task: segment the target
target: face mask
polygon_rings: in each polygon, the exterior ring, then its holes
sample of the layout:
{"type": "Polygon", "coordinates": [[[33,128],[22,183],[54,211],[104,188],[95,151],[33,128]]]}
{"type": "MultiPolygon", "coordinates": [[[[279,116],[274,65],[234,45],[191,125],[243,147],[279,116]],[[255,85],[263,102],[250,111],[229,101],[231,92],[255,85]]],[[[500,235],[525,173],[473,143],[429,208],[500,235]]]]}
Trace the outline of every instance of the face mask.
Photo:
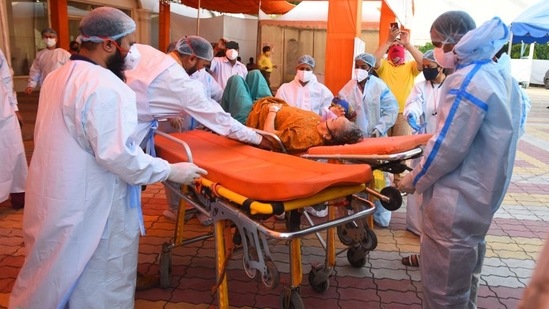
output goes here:
{"type": "Polygon", "coordinates": [[[389,59],[395,64],[400,64],[404,62],[405,58],[405,52],[404,48],[398,45],[394,45],[396,46],[391,47],[388,54],[389,59]]]}
{"type": "Polygon", "coordinates": [[[52,47],[56,45],[56,39],[54,38],[43,38],[43,40],[44,44],[48,47],[52,47]]]}
{"type": "Polygon", "coordinates": [[[302,82],[309,82],[313,74],[313,72],[311,71],[302,70],[298,70],[296,75],[298,79],[302,82]]]}
{"type": "Polygon", "coordinates": [[[227,50],[225,54],[228,59],[231,60],[235,60],[238,56],[238,51],[237,51],[234,49],[231,49],[227,50]]]}
{"type": "Polygon", "coordinates": [[[141,56],[135,45],[132,45],[128,53],[124,59],[125,66],[125,70],[132,70],[136,67],[140,60],[141,56]]]}
{"type": "Polygon", "coordinates": [[[455,68],[457,59],[453,51],[448,51],[450,52],[445,53],[442,48],[435,48],[434,51],[434,57],[437,63],[444,68],[452,69],[455,68]]]}
{"type": "Polygon", "coordinates": [[[436,76],[437,78],[439,72],[438,69],[439,68],[424,68],[423,70],[423,74],[426,80],[430,81],[436,79],[436,76]]]}
{"type": "Polygon", "coordinates": [[[363,81],[364,80],[368,77],[368,71],[363,69],[355,69],[354,72],[355,79],[359,82],[363,81]]]}

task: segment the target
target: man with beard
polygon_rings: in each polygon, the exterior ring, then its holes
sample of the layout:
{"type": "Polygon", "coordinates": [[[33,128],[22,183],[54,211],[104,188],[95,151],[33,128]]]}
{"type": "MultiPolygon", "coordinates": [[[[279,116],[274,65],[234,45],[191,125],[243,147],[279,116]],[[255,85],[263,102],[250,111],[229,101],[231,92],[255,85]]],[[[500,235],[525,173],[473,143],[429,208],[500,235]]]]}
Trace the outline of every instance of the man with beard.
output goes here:
{"type": "Polygon", "coordinates": [[[47,77],[41,90],[35,133],[35,148],[29,171],[23,227],[27,255],[12,292],[8,308],[133,308],[136,277],[139,232],[143,233],[143,218],[138,201],[140,185],[167,180],[182,183],[189,183],[206,172],[191,163],[172,164],[144,153],[132,137],[137,127],[137,112],[135,94],[124,82],[124,67],[136,59],[132,46],[135,39],[135,22],[121,11],[113,8],[102,7],[93,10],[81,21],[79,29],[82,43],[80,54],[72,56],[72,60],[47,77]]]}
{"type": "MultiPolygon", "coordinates": [[[[221,135],[246,143],[257,145],[262,148],[270,149],[270,142],[251,129],[243,125],[222,109],[221,105],[209,97],[203,84],[198,80],[189,77],[194,73],[208,66],[213,57],[213,49],[210,43],[202,37],[196,36],[188,36],[180,39],[173,50],[166,54],[148,45],[134,44],[142,58],[135,68],[126,72],[128,86],[136,92],[138,109],[138,129],[136,133],[135,140],[142,142],[142,146],[149,151],[153,150],[153,136],[158,120],[179,117],[188,122],[193,121],[221,135]]],[[[174,210],[178,209],[179,201],[176,195],[170,194],[170,190],[166,189],[170,209],[174,210]]],[[[138,289],[145,289],[155,283],[150,280],[142,280],[143,277],[138,277],[138,289]]],[[[181,127],[186,129],[194,127],[189,123],[184,123],[181,127]]],[[[164,214],[170,218],[175,216],[169,211],[164,214]]]]}

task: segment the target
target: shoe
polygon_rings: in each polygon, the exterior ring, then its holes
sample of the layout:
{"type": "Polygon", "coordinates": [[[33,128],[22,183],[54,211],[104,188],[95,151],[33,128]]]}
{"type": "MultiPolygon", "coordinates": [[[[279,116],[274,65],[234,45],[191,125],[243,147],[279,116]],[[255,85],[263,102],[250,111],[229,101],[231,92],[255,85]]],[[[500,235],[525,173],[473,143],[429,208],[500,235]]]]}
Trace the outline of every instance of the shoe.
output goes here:
{"type": "Polygon", "coordinates": [[[402,264],[406,266],[415,267],[419,267],[419,261],[420,255],[418,254],[412,254],[412,255],[402,258],[402,264]]]}
{"type": "Polygon", "coordinates": [[[318,210],[313,207],[306,207],[305,210],[310,214],[316,217],[323,218],[327,216],[328,212],[328,210],[326,206],[323,210],[318,210]]]}
{"type": "Polygon", "coordinates": [[[14,209],[20,209],[24,208],[25,200],[25,193],[23,192],[21,193],[10,193],[10,195],[11,207],[14,209]]]}
{"type": "Polygon", "coordinates": [[[177,219],[177,215],[172,211],[168,209],[167,209],[163,212],[163,216],[172,221],[176,221],[177,219]]]}
{"type": "Polygon", "coordinates": [[[283,213],[279,215],[274,215],[277,220],[285,220],[285,213],[283,213]]]}

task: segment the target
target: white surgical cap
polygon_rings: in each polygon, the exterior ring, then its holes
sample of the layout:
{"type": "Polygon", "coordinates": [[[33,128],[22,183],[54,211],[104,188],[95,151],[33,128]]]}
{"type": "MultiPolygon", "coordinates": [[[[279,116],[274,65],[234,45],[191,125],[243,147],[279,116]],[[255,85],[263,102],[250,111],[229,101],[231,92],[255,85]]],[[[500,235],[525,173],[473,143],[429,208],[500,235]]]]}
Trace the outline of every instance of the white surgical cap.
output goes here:
{"type": "Polygon", "coordinates": [[[135,31],[136,25],[132,19],[121,10],[109,7],[98,7],[87,14],[82,20],[79,27],[80,35],[79,37],[82,42],[93,42],[98,43],[106,40],[107,39],[117,40],[135,31]]]}
{"type": "Polygon", "coordinates": [[[180,39],[177,43],[175,49],[179,54],[186,55],[194,55],[198,58],[210,61],[213,59],[213,49],[210,43],[205,39],[201,37],[197,36],[187,36],[180,39]]]}
{"type": "Polygon", "coordinates": [[[476,24],[470,15],[463,11],[448,11],[439,16],[433,23],[431,27],[431,34],[433,41],[439,41],[444,44],[455,44],[469,31],[476,28],[476,24]],[[437,36],[434,40],[433,38],[433,33],[437,36]]]}
{"type": "Polygon", "coordinates": [[[298,60],[297,65],[304,64],[310,65],[313,69],[315,66],[315,61],[313,57],[309,55],[304,55],[298,58],[298,60]]]}
{"type": "Polygon", "coordinates": [[[364,62],[368,64],[371,68],[375,67],[376,59],[373,55],[367,53],[364,53],[360,54],[355,57],[355,61],[359,60],[364,62]]]}
{"type": "Polygon", "coordinates": [[[426,51],[423,55],[423,59],[425,59],[429,60],[438,64],[438,63],[435,58],[434,55],[434,54],[433,50],[430,50],[426,51]]]}

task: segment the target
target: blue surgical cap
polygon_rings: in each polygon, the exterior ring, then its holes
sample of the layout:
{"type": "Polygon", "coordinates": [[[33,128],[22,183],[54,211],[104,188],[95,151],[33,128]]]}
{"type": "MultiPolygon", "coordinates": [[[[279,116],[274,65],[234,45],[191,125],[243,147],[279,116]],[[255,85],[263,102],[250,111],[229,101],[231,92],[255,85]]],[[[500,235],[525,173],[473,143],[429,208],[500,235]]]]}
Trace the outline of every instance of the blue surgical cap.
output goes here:
{"type": "Polygon", "coordinates": [[[93,42],[97,43],[105,41],[106,39],[117,40],[135,31],[136,25],[132,19],[121,10],[109,7],[99,7],[88,13],[82,20],[79,27],[80,35],[79,37],[82,42],[93,42]]]}
{"type": "Polygon", "coordinates": [[[355,57],[355,61],[359,60],[364,62],[368,64],[371,68],[375,67],[376,59],[373,55],[367,53],[364,53],[360,54],[355,57]]]}
{"type": "Polygon", "coordinates": [[[41,35],[43,36],[48,33],[57,36],[57,34],[55,30],[51,28],[46,28],[41,31],[41,35]]]}
{"type": "Polygon", "coordinates": [[[175,49],[179,54],[186,55],[194,55],[199,58],[210,61],[213,59],[213,49],[211,44],[205,39],[201,37],[197,36],[187,36],[180,39],[176,44],[175,49]]]}
{"type": "Polygon", "coordinates": [[[431,27],[431,37],[433,42],[440,42],[444,44],[455,44],[469,31],[476,28],[476,24],[470,15],[463,11],[448,11],[439,16],[433,23],[431,27]]]}
{"type": "Polygon", "coordinates": [[[304,64],[310,65],[313,69],[315,66],[315,61],[313,57],[309,55],[304,55],[298,58],[298,60],[297,65],[304,64]]]}
{"type": "Polygon", "coordinates": [[[426,51],[423,55],[423,59],[425,59],[429,60],[438,64],[438,63],[435,58],[434,55],[434,54],[433,50],[430,50],[426,51]]]}

